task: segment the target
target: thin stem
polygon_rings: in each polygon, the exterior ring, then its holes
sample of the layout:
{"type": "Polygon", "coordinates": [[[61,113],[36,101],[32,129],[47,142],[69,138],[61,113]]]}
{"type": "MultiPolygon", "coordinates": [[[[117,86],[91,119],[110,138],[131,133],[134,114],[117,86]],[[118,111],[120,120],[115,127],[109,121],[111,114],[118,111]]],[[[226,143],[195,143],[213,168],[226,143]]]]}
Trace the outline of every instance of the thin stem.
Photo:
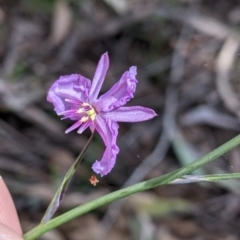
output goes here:
{"type": "Polygon", "coordinates": [[[91,135],[86,144],[81,152],[78,156],[76,160],[75,161],[74,166],[77,167],[77,166],[81,161],[85,154],[92,140],[94,135],[94,130],[91,135]]]}
{"type": "Polygon", "coordinates": [[[239,135],[207,154],[200,158],[194,162],[189,164],[186,166],[172,172],[156,178],[136,184],[131,186],[108,194],[77,207],[51,220],[45,225],[41,223],[35,228],[30,231],[23,236],[25,240],[30,240],[35,239],[48,231],[57,227],[79,216],[95,209],[99,207],[119,199],[126,197],[135,193],[153,188],[162,185],[171,183],[172,181],[190,173],[195,170],[214,160],[229,151],[233,148],[240,144],[240,135],[239,135]]]}
{"type": "Polygon", "coordinates": [[[228,174],[221,174],[207,175],[202,177],[206,180],[205,181],[213,182],[216,181],[228,180],[232,179],[236,179],[240,178],[240,173],[232,173],[228,174]]]}
{"type": "Polygon", "coordinates": [[[231,173],[229,174],[221,174],[203,175],[199,175],[201,176],[195,175],[186,175],[181,178],[173,180],[173,181],[168,184],[185,184],[189,183],[204,182],[212,182],[225,180],[236,179],[240,178],[240,173],[231,173]]]}
{"type": "Polygon", "coordinates": [[[67,189],[68,185],[72,178],[77,168],[77,167],[83,158],[92,140],[94,135],[94,131],[93,131],[90,137],[82,150],[73,164],[69,169],[65,175],[64,178],[51,201],[41,221],[44,225],[50,220],[58,208],[64,196],[67,189]]]}

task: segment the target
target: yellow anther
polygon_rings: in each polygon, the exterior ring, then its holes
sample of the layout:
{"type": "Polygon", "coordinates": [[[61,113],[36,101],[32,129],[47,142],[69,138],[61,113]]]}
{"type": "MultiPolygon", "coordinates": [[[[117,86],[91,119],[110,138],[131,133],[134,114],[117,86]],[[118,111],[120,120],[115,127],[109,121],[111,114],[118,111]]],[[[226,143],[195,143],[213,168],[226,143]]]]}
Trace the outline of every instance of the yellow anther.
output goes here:
{"type": "Polygon", "coordinates": [[[89,117],[93,115],[96,115],[95,111],[92,107],[88,112],[87,110],[87,113],[89,117]]]}
{"type": "Polygon", "coordinates": [[[96,117],[96,113],[94,108],[89,104],[84,102],[84,104],[83,102],[81,106],[77,111],[77,113],[84,113],[87,115],[84,115],[81,119],[82,122],[85,122],[89,120],[90,118],[93,122],[94,121],[96,117]],[[84,110],[87,109],[83,107],[88,107],[89,110],[84,110]]]}
{"type": "Polygon", "coordinates": [[[95,110],[94,113],[90,115],[89,116],[92,121],[95,120],[96,116],[95,110]]]}
{"type": "Polygon", "coordinates": [[[80,121],[84,123],[85,122],[89,120],[89,117],[87,116],[83,116],[80,121]]]}
{"type": "Polygon", "coordinates": [[[85,111],[81,108],[80,107],[77,111],[77,113],[81,113],[85,111]]]}

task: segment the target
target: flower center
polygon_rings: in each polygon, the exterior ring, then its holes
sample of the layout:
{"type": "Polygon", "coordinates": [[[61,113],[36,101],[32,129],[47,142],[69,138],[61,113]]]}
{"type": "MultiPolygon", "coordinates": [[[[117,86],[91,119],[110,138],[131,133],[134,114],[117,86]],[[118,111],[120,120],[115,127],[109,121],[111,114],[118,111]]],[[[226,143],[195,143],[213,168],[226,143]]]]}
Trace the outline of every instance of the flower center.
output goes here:
{"type": "Polygon", "coordinates": [[[77,113],[81,114],[84,113],[86,114],[81,118],[81,122],[83,122],[83,123],[88,121],[90,118],[93,122],[94,121],[96,117],[96,113],[95,109],[89,104],[84,102],[80,105],[82,106],[77,110],[77,113]]]}

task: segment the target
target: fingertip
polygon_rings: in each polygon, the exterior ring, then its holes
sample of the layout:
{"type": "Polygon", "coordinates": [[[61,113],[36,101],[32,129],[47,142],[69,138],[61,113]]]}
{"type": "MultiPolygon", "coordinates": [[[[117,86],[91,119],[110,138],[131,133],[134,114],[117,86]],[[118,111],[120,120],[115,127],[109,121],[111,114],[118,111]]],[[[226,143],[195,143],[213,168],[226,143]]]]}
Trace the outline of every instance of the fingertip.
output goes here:
{"type": "Polygon", "coordinates": [[[5,225],[0,223],[0,239],[3,240],[23,240],[23,239],[20,235],[15,232],[10,228],[5,225]]]}
{"type": "Polygon", "coordinates": [[[0,177],[0,224],[1,222],[4,226],[5,225],[17,233],[17,234],[22,235],[22,232],[18,217],[12,198],[1,176],[0,177]]]}

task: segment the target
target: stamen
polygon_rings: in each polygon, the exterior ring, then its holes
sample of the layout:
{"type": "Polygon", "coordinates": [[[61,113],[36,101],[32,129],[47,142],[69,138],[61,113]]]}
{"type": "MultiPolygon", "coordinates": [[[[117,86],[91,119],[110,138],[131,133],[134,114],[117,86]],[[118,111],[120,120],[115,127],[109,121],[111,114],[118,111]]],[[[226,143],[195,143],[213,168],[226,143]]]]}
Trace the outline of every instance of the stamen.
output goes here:
{"type": "Polygon", "coordinates": [[[83,113],[84,111],[84,109],[83,108],[79,108],[77,111],[77,113],[83,113]]]}
{"type": "Polygon", "coordinates": [[[88,111],[92,110],[92,107],[90,106],[84,106],[84,108],[82,108],[86,111],[88,111]]]}
{"type": "Polygon", "coordinates": [[[89,116],[92,121],[94,121],[96,117],[96,113],[94,113],[94,114],[89,116]]]}
{"type": "Polygon", "coordinates": [[[84,123],[88,121],[89,119],[89,117],[88,116],[84,116],[79,120],[83,123],[84,123]]]}
{"type": "Polygon", "coordinates": [[[83,102],[79,100],[69,99],[64,99],[65,101],[71,103],[78,104],[80,104],[78,105],[83,104],[83,102]]]}
{"type": "Polygon", "coordinates": [[[74,109],[70,109],[72,110],[68,110],[58,113],[58,115],[65,115],[71,113],[76,113],[76,110],[74,109]]]}
{"type": "Polygon", "coordinates": [[[95,109],[89,104],[84,102],[80,105],[82,106],[77,110],[77,113],[83,113],[87,114],[85,116],[81,118],[81,121],[84,122],[88,121],[90,118],[93,122],[94,121],[96,117],[96,114],[95,109]]]}
{"type": "MultiPolygon", "coordinates": [[[[90,122],[95,120],[96,116],[96,114],[95,110],[90,104],[83,102],[80,103],[80,101],[69,99],[65,99],[66,102],[68,102],[76,104],[80,107],[78,108],[77,106],[73,106],[73,109],[67,110],[64,111],[59,113],[58,115],[63,115],[62,120],[64,119],[71,118],[72,120],[76,119],[80,119],[79,122],[84,123],[85,123],[90,120],[90,122]]],[[[71,128],[67,130],[67,132],[72,131],[72,128],[71,128]]],[[[76,126],[75,124],[74,126],[76,126]]]]}
{"type": "Polygon", "coordinates": [[[90,126],[91,122],[90,121],[86,121],[88,122],[83,123],[77,132],[77,133],[81,134],[84,130],[90,126]]]}
{"type": "Polygon", "coordinates": [[[79,121],[74,124],[69,128],[65,131],[66,134],[75,129],[81,126],[82,122],[80,121],[79,121]]]}

